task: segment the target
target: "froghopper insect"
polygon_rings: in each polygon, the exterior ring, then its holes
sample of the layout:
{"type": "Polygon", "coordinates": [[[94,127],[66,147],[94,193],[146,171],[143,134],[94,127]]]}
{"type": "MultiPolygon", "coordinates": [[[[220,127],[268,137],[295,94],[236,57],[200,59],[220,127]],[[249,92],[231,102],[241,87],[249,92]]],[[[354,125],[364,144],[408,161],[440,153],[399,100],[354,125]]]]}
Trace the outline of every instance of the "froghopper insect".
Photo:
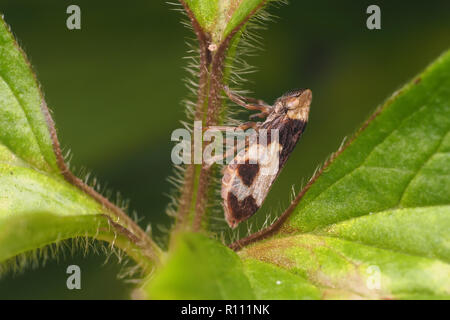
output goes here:
{"type": "MultiPolygon", "coordinates": [[[[261,112],[252,116],[266,119],[262,122],[246,122],[239,126],[240,129],[254,128],[254,138],[250,137],[249,142],[223,170],[221,193],[226,221],[231,228],[235,228],[239,223],[248,219],[261,207],[273,183],[281,171],[305,129],[308,120],[312,96],[311,89],[300,89],[287,92],[270,105],[260,100],[242,97],[232,92],[226,85],[223,90],[233,102],[250,110],[257,110],[261,112]],[[259,134],[263,130],[267,136],[262,142],[259,134]]],[[[216,127],[220,130],[226,130],[228,127],[216,127]]]]}

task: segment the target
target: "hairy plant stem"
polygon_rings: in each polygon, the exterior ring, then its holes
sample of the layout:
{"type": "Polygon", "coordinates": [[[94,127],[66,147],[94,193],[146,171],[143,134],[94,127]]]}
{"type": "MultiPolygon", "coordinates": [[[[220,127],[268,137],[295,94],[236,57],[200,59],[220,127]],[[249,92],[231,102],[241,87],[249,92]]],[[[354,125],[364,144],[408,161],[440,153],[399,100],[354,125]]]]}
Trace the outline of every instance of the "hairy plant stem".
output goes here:
{"type": "MultiPolygon", "coordinates": [[[[197,101],[194,117],[195,121],[201,120],[204,126],[204,120],[205,109],[207,109],[206,101],[207,97],[209,66],[211,62],[211,54],[208,48],[211,40],[209,36],[204,32],[195,18],[193,13],[184,1],[180,0],[189,18],[199,44],[200,56],[199,78],[198,82],[197,101]]],[[[178,208],[176,225],[175,229],[177,230],[189,228],[192,223],[193,217],[196,207],[197,192],[198,186],[196,183],[201,171],[201,165],[189,164],[186,169],[178,208]]]]}
{"type": "MultiPolygon", "coordinates": [[[[205,127],[217,125],[221,119],[220,118],[222,105],[222,89],[224,81],[225,62],[227,53],[232,39],[238,32],[248,21],[267,1],[263,1],[222,40],[215,50],[210,50],[212,42],[212,36],[203,30],[192,11],[184,0],[180,0],[195,32],[199,44],[200,56],[200,63],[198,85],[197,100],[194,118],[195,121],[202,121],[202,126],[205,127]]],[[[203,225],[209,201],[208,197],[213,177],[213,171],[211,167],[191,164],[187,166],[181,191],[177,215],[176,230],[185,229],[190,229],[193,231],[200,231],[203,225]]]]}

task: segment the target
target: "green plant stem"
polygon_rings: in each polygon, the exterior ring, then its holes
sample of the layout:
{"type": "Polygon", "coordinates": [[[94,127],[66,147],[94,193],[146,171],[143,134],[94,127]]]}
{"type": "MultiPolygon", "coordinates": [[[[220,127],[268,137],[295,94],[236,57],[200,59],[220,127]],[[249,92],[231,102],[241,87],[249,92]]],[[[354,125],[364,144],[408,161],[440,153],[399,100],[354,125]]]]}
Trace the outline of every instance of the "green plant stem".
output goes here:
{"type": "MultiPolygon", "coordinates": [[[[226,61],[227,56],[232,40],[254,14],[266,4],[266,1],[261,1],[237,26],[233,28],[219,44],[214,44],[212,35],[203,30],[192,11],[184,0],[180,0],[189,18],[198,40],[200,53],[200,70],[198,82],[197,104],[194,116],[194,121],[202,121],[202,126],[205,127],[217,125],[221,120],[222,109],[223,105],[222,100],[222,88],[228,74],[225,70],[232,61],[226,61]],[[210,50],[211,45],[217,46],[216,50],[210,50]]],[[[200,231],[204,225],[206,212],[209,202],[208,196],[210,193],[211,183],[214,178],[212,167],[208,167],[200,165],[189,165],[186,170],[178,208],[176,230],[184,230],[189,229],[195,231],[200,231]]]]}

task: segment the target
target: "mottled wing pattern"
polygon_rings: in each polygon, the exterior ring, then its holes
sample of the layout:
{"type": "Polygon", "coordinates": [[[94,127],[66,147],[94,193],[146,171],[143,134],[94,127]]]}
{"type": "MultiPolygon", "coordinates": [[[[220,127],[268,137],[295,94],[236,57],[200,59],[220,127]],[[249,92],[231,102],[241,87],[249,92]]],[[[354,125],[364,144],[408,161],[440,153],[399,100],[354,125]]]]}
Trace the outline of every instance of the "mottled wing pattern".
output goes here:
{"type": "Polygon", "coordinates": [[[239,152],[231,164],[225,168],[222,183],[222,195],[226,219],[229,225],[233,227],[252,216],[261,206],[269,191],[273,183],[290,155],[306,126],[306,121],[291,119],[287,117],[280,119],[278,118],[273,121],[264,124],[260,129],[267,129],[268,136],[266,146],[259,143],[252,144],[239,152]],[[271,133],[271,129],[278,129],[278,137],[276,140],[271,133]]]}
{"type": "Polygon", "coordinates": [[[268,193],[273,182],[277,176],[279,171],[279,158],[282,146],[279,143],[275,142],[267,145],[267,147],[263,147],[257,144],[253,144],[239,152],[232,163],[225,168],[222,180],[222,197],[224,201],[225,217],[230,226],[236,226],[239,222],[247,219],[257,211],[262,204],[268,193]]]}

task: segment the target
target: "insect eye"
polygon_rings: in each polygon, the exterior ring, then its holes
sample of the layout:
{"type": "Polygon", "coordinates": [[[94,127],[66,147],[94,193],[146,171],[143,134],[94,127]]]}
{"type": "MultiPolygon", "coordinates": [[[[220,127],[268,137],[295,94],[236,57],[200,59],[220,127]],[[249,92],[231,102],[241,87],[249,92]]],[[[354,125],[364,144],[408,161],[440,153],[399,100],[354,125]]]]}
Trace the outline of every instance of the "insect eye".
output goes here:
{"type": "Polygon", "coordinates": [[[301,89],[296,89],[289,91],[284,94],[283,97],[299,97],[302,93],[305,90],[301,89]]]}
{"type": "Polygon", "coordinates": [[[296,91],[295,96],[296,97],[300,97],[304,91],[304,89],[300,89],[296,91]]]}

